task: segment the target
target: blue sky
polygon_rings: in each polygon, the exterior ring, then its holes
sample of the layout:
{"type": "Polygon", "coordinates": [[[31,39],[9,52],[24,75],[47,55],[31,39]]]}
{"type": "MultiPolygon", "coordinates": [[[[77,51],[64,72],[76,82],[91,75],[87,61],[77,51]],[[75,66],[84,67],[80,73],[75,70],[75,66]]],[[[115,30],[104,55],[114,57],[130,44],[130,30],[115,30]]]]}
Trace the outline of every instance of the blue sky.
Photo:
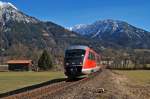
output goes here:
{"type": "Polygon", "coordinates": [[[69,27],[78,24],[88,24],[92,23],[97,20],[109,19],[122,20],[127,22],[138,27],[145,29],[149,31],[150,31],[150,0],[0,0],[3,1],[10,2],[16,6],[19,9],[25,13],[29,15],[33,16],[42,20],[46,20],[54,22],[65,27],[69,27]]]}

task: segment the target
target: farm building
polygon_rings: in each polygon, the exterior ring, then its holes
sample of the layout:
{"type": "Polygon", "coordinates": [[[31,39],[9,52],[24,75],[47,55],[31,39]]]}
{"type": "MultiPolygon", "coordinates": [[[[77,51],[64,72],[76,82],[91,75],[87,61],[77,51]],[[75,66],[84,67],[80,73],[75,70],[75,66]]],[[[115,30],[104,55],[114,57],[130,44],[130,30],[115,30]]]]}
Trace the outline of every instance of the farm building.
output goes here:
{"type": "Polygon", "coordinates": [[[8,64],[8,69],[12,71],[28,71],[32,70],[33,63],[32,60],[10,60],[6,63],[8,64]]]}

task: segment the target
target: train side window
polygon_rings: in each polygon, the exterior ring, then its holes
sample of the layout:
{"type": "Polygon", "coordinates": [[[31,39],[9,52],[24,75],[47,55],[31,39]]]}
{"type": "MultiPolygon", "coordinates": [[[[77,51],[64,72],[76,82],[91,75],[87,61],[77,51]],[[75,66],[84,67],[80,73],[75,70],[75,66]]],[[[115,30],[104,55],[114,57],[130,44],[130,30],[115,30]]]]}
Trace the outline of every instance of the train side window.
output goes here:
{"type": "Polygon", "coordinates": [[[93,53],[89,52],[89,54],[88,59],[93,60],[95,60],[95,55],[93,53]]]}
{"type": "Polygon", "coordinates": [[[92,60],[95,60],[95,56],[92,52],[92,60]]]}
{"type": "Polygon", "coordinates": [[[100,64],[100,58],[101,57],[97,56],[97,63],[100,64]]]}
{"type": "Polygon", "coordinates": [[[88,59],[92,60],[91,59],[91,52],[89,52],[88,59]]]}

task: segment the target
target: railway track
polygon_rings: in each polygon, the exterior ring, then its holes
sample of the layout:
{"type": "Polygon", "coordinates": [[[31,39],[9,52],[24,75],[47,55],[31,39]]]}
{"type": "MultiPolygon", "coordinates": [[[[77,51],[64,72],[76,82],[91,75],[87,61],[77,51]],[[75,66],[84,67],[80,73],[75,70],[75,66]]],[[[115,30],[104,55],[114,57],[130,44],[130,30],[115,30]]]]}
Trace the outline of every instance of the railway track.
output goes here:
{"type": "Polygon", "coordinates": [[[45,86],[39,88],[24,92],[16,94],[6,97],[2,98],[5,99],[34,99],[32,98],[37,99],[47,99],[54,96],[60,92],[69,88],[77,86],[79,84],[81,84],[88,81],[89,80],[90,80],[100,73],[102,71],[98,71],[98,72],[91,74],[87,77],[86,78],[78,79],[74,80],[76,81],[72,80],[68,80],[59,82],[45,86]]]}

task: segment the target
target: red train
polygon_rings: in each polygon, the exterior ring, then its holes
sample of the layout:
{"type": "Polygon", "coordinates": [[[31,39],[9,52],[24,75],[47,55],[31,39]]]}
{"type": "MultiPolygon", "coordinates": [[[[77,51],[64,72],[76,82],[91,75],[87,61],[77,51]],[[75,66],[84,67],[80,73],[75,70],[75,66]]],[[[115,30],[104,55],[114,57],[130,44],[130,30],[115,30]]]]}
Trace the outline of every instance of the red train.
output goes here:
{"type": "Polygon", "coordinates": [[[86,46],[77,45],[75,46],[71,46],[66,50],[65,54],[64,63],[65,75],[69,77],[67,78],[71,78],[83,75],[93,73],[91,72],[95,72],[97,71],[102,67],[100,63],[101,59],[100,55],[98,55],[95,51],[90,48],[86,46]]]}

